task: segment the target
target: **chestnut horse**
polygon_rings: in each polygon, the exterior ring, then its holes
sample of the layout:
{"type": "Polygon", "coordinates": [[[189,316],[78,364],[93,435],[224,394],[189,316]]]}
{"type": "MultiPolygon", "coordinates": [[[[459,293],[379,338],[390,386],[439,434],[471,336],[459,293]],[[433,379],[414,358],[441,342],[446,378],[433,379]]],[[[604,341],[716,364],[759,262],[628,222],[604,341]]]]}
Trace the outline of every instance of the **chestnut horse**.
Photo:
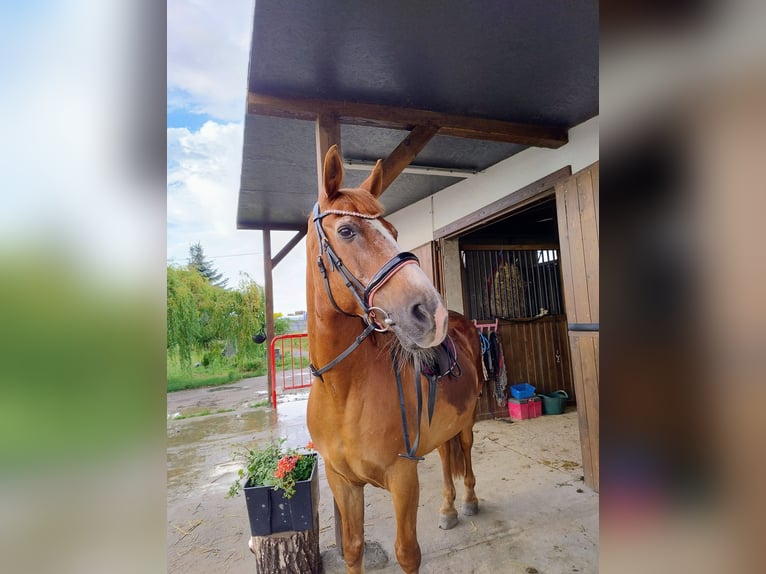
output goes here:
{"type": "Polygon", "coordinates": [[[313,443],[325,461],[327,479],[339,509],[342,522],[343,552],[348,574],[362,572],[364,544],[364,485],[371,484],[391,492],[397,525],[395,551],[399,566],[407,573],[417,573],[422,558],[415,530],[420,487],[416,460],[438,448],[443,468],[443,502],[440,509],[439,528],[452,528],[457,522],[453,478],[464,477],[463,515],[472,515],[479,511],[471,460],[475,414],[480,385],[481,355],[476,327],[461,315],[447,311],[439,295],[412,254],[399,252],[396,229],[381,217],[382,169],[380,160],[359,189],[341,189],[343,166],[335,145],[326,153],[322,188],[308,226],[307,300],[309,345],[314,379],[307,406],[307,423],[313,443]],[[449,338],[446,368],[441,368],[437,350],[449,338]],[[429,396],[427,413],[421,409],[422,397],[429,396]]]}

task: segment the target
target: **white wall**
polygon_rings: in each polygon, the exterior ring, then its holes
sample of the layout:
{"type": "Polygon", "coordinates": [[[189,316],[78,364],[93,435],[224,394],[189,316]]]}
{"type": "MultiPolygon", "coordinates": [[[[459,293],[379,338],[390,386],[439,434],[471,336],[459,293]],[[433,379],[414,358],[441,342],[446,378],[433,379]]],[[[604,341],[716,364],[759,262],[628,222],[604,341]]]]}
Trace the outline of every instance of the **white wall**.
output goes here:
{"type": "Polygon", "coordinates": [[[404,250],[412,249],[432,241],[434,230],[444,226],[520,189],[533,182],[540,179],[561,168],[570,165],[573,174],[599,160],[599,141],[598,116],[589,120],[569,130],[569,143],[557,149],[529,148],[495,165],[483,172],[447,188],[432,196],[391,214],[386,217],[399,231],[399,245],[404,250]]]}

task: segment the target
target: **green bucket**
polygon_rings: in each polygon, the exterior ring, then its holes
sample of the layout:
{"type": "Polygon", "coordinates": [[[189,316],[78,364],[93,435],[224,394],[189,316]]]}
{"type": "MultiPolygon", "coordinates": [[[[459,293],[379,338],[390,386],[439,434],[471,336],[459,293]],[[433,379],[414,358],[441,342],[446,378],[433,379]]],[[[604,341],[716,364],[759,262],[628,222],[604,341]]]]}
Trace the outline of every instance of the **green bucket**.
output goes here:
{"type": "Polygon", "coordinates": [[[562,414],[564,411],[565,404],[568,398],[568,394],[563,390],[558,390],[553,393],[540,395],[543,402],[542,407],[542,411],[544,415],[562,414]]]}

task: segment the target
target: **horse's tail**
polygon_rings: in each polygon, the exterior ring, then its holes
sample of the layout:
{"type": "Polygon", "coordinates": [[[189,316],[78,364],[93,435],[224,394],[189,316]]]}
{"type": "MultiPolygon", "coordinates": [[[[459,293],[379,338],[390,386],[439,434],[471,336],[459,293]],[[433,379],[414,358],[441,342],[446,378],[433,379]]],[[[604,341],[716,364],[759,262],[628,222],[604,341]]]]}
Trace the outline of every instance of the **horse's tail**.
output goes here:
{"type": "Polygon", "coordinates": [[[466,472],[466,463],[460,439],[460,434],[457,434],[448,441],[445,446],[449,452],[450,468],[453,479],[459,479],[464,477],[466,472]]]}

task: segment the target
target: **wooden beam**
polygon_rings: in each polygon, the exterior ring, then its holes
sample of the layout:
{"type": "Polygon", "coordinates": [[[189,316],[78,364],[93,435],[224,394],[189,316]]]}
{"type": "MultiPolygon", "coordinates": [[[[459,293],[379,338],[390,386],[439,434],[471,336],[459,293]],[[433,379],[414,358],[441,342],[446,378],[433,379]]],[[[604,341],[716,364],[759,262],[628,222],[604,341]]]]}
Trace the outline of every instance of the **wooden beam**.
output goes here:
{"type": "Polygon", "coordinates": [[[513,143],[538,147],[557,148],[567,143],[568,137],[566,128],[524,124],[494,119],[448,114],[426,110],[374,104],[301,98],[278,97],[249,91],[247,102],[247,112],[253,114],[315,121],[320,116],[334,117],[341,123],[386,128],[411,130],[420,125],[431,124],[439,128],[438,134],[457,137],[513,143]]]}
{"type": "Polygon", "coordinates": [[[273,257],[271,261],[272,267],[276,267],[279,262],[297,245],[306,234],[307,232],[306,230],[302,230],[297,232],[285,246],[280,250],[278,254],[273,257]]]}
{"type": "Polygon", "coordinates": [[[316,123],[317,179],[318,186],[317,190],[320,191],[323,185],[323,172],[324,160],[328,150],[333,145],[337,145],[340,149],[340,125],[336,116],[331,113],[320,113],[314,118],[316,123]]]}
{"type": "Polygon", "coordinates": [[[391,184],[402,172],[433,137],[437,132],[439,128],[431,124],[423,124],[415,127],[408,135],[383,162],[382,167],[382,173],[383,177],[382,186],[382,191],[385,191],[391,184]]]}

